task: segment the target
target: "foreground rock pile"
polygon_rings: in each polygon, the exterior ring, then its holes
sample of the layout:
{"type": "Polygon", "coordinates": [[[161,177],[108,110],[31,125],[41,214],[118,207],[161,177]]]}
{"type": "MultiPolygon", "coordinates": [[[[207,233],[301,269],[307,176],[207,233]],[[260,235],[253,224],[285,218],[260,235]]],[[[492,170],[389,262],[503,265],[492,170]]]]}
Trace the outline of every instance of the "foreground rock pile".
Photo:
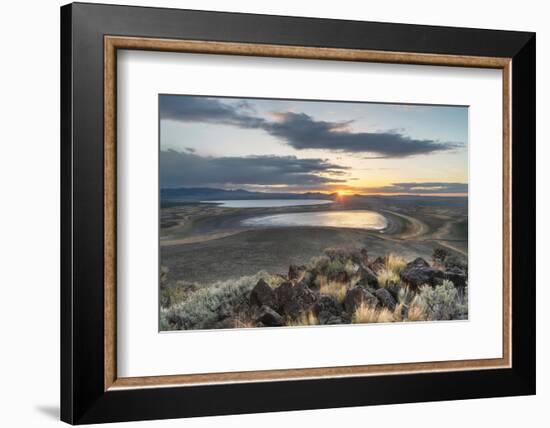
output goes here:
{"type": "Polygon", "coordinates": [[[249,319],[248,326],[268,327],[314,323],[323,325],[351,323],[356,309],[362,305],[375,309],[384,308],[394,312],[398,304],[400,290],[407,289],[414,293],[422,286],[434,287],[442,284],[444,280],[451,281],[462,294],[467,284],[467,271],[465,266],[432,266],[424,259],[418,258],[406,264],[399,274],[399,281],[386,283],[382,286],[377,275],[387,269],[386,262],[382,257],[369,262],[366,250],[356,252],[329,251],[325,254],[328,258],[327,268],[319,264],[309,268],[305,266],[291,265],[288,274],[279,285],[273,288],[261,278],[250,292],[248,313],[240,316],[249,319]],[[331,293],[324,293],[323,283],[336,284],[345,290],[339,298],[331,293]],[[343,269],[330,269],[331,264],[345,267],[343,269]],[[307,322],[308,317],[315,322],[307,322]]]}

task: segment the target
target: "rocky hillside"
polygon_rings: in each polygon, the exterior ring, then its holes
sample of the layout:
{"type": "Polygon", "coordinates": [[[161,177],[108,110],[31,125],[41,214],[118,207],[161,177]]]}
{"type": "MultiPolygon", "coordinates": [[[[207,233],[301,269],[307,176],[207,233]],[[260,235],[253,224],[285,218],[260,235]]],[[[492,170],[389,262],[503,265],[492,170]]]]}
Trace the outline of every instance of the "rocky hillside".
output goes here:
{"type": "Polygon", "coordinates": [[[467,319],[467,264],[449,255],[446,250],[441,248],[434,251],[431,264],[420,257],[408,262],[392,254],[370,260],[366,249],[351,251],[337,249],[327,250],[322,256],[314,258],[306,265],[291,265],[286,276],[263,273],[233,281],[221,282],[208,287],[182,282],[170,283],[169,274],[164,268],[161,279],[161,330],[168,330],[270,327],[362,323],[467,319]]]}

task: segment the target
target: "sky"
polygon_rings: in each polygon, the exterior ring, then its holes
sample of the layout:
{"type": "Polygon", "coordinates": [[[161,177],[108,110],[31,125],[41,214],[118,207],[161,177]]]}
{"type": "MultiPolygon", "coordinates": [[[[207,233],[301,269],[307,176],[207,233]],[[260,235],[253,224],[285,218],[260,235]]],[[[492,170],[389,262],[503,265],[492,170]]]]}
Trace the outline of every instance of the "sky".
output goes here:
{"type": "Polygon", "coordinates": [[[160,142],[160,179],[162,188],[187,187],[204,187],[271,192],[316,192],[350,194],[407,194],[462,195],[467,194],[468,164],[468,108],[463,106],[442,106],[320,101],[209,97],[180,95],[159,95],[160,142]]]}

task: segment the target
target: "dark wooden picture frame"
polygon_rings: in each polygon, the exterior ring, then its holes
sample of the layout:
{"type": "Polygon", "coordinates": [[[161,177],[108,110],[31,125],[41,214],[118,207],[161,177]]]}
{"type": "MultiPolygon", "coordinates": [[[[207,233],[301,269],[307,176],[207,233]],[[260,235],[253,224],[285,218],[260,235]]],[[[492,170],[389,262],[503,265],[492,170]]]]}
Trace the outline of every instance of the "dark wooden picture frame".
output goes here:
{"type": "Polygon", "coordinates": [[[61,8],[61,185],[62,195],[61,276],[61,419],[73,424],[334,407],[533,394],[535,388],[535,34],[531,33],[240,14],[85,4],[71,4],[61,8]],[[116,378],[116,50],[129,49],[298,58],[494,68],[503,70],[503,268],[503,355],[501,359],[363,366],[134,378],[116,378]]]}

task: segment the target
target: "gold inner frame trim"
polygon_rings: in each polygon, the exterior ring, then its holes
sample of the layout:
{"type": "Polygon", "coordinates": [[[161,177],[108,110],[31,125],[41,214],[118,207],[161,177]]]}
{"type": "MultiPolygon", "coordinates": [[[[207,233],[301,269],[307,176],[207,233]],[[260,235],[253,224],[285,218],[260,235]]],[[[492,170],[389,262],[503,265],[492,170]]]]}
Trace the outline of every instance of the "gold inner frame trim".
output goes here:
{"type": "Polygon", "coordinates": [[[511,158],[511,58],[506,58],[412,53],[261,44],[108,36],[104,36],[104,386],[105,390],[134,388],[176,386],[188,386],[210,384],[292,380],[318,378],[356,377],[361,376],[506,368],[511,367],[511,217],[512,213],[511,198],[512,171],[511,158]],[[117,234],[116,201],[117,178],[116,157],[116,127],[117,49],[248,56],[409,64],[502,69],[503,86],[503,270],[503,321],[502,325],[503,341],[502,358],[411,363],[272,370],[121,378],[117,377],[116,356],[117,329],[116,316],[116,238],[117,234]]]}

